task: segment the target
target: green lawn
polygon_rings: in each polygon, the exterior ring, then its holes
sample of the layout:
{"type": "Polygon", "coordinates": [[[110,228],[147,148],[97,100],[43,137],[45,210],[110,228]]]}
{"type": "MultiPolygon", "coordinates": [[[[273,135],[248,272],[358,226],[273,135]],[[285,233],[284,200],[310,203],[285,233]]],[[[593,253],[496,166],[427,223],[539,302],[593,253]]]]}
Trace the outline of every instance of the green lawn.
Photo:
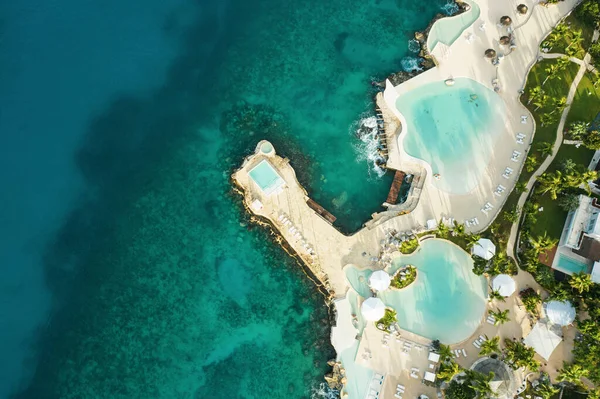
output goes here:
{"type": "Polygon", "coordinates": [[[564,210],[559,207],[556,200],[552,200],[549,195],[545,195],[537,198],[537,203],[544,209],[537,214],[537,221],[530,230],[532,236],[535,237],[542,235],[546,232],[549,237],[559,239],[564,225],[567,214],[564,210]]]}
{"type": "Polygon", "coordinates": [[[567,120],[567,127],[571,122],[580,121],[586,121],[591,122],[600,111],[600,85],[598,88],[594,88],[592,82],[590,73],[588,71],[584,76],[578,86],[576,94],[571,106],[571,108],[567,120]]]}
{"type": "MultiPolygon", "coordinates": [[[[551,98],[559,98],[567,96],[569,88],[579,68],[579,64],[570,63],[566,71],[563,71],[561,79],[550,79],[542,86],[542,84],[548,75],[545,70],[550,65],[558,61],[554,59],[545,59],[534,65],[528,76],[524,95],[521,98],[522,103],[531,111],[536,121],[536,129],[530,154],[535,155],[541,164],[543,158],[538,148],[539,143],[544,142],[554,142],[556,138],[556,133],[558,122],[546,126],[542,126],[539,117],[544,113],[553,109],[551,104],[537,110],[533,104],[527,104],[528,100],[528,94],[533,87],[540,86],[551,98]]],[[[518,201],[520,194],[513,190],[509,196],[503,208],[495,222],[498,226],[497,232],[495,237],[503,248],[510,234],[511,223],[504,220],[502,214],[506,211],[510,211],[514,210],[518,201]]],[[[527,172],[524,168],[519,178],[519,182],[527,182],[531,176],[533,172],[527,172]]]]}

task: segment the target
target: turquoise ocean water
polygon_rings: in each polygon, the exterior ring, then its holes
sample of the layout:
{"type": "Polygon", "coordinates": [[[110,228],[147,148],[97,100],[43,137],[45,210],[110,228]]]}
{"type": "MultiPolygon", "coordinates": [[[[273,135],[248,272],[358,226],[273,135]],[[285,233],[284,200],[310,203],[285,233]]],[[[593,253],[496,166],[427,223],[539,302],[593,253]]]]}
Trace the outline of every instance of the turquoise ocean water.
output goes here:
{"type": "Polygon", "coordinates": [[[368,144],[354,135],[359,120],[373,114],[371,78],[381,79],[389,73],[410,66],[409,38],[443,8],[443,1],[423,3],[400,0],[286,2],[281,0],[245,1],[54,1],[26,0],[0,3],[0,106],[2,209],[0,332],[0,398],[308,398],[317,390],[333,351],[329,343],[328,315],[321,296],[296,264],[272,242],[268,231],[250,225],[228,178],[259,139],[270,139],[290,161],[313,197],[339,217],[339,227],[348,232],[356,230],[385,199],[390,177],[380,177],[368,159],[368,144]]]}

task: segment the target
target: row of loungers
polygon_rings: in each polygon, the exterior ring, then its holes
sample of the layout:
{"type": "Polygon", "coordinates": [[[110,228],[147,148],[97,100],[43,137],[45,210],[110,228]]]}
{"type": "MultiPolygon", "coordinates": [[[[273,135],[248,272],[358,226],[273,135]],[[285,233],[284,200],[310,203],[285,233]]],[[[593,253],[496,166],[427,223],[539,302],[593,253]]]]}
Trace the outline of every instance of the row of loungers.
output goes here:
{"type": "Polygon", "coordinates": [[[480,335],[474,342],[473,340],[473,344],[476,348],[480,349],[483,342],[487,341],[487,338],[482,335],[480,335]]]}
{"type": "Polygon", "coordinates": [[[312,248],[302,237],[298,229],[294,226],[289,218],[288,218],[283,212],[279,214],[278,219],[284,226],[288,227],[288,231],[292,234],[293,237],[300,241],[301,244],[308,254],[315,258],[316,254],[312,248]]]}

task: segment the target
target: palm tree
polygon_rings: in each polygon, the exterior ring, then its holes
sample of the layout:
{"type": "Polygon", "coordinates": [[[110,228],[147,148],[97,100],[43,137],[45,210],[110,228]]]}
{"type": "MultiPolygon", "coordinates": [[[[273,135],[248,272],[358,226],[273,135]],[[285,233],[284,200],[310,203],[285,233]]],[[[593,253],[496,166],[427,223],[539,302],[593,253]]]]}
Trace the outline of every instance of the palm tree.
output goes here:
{"type": "Polygon", "coordinates": [[[592,283],[590,275],[584,272],[574,273],[569,279],[568,282],[570,286],[581,294],[588,291],[591,287],[592,283]]]}
{"type": "Polygon", "coordinates": [[[570,158],[564,160],[561,165],[561,169],[567,174],[575,172],[577,168],[577,164],[571,159],[570,158]]]}
{"type": "Polygon", "coordinates": [[[584,368],[578,364],[571,364],[569,365],[565,362],[563,362],[563,368],[559,372],[557,379],[558,381],[571,383],[577,385],[581,385],[581,378],[589,376],[589,370],[584,368]]]}
{"type": "Polygon", "coordinates": [[[495,394],[491,387],[490,383],[494,377],[495,374],[491,371],[487,374],[485,374],[471,370],[467,370],[467,377],[469,381],[468,386],[477,392],[479,398],[485,398],[490,397],[495,394]]]}
{"type": "Polygon", "coordinates": [[[456,234],[456,235],[460,236],[464,235],[465,231],[465,225],[461,223],[458,223],[455,219],[454,223],[454,227],[453,230],[456,234]]]}
{"type": "Polygon", "coordinates": [[[557,283],[552,289],[549,296],[551,300],[562,301],[560,302],[568,301],[572,296],[568,289],[565,285],[564,283],[557,283]]]}
{"type": "Polygon", "coordinates": [[[438,224],[437,230],[436,234],[441,238],[447,238],[449,233],[449,228],[444,224],[442,220],[440,220],[438,224]]]}
{"type": "Polygon", "coordinates": [[[520,194],[525,192],[526,190],[527,192],[527,182],[523,181],[520,181],[516,183],[515,188],[516,192],[520,194]]]}
{"type": "Polygon", "coordinates": [[[448,345],[445,345],[440,343],[440,347],[438,353],[440,356],[440,360],[443,362],[449,361],[455,356],[448,345]]]}
{"type": "Polygon", "coordinates": [[[551,97],[543,92],[539,96],[532,100],[532,104],[536,106],[535,111],[546,106],[546,104],[550,101],[551,97]]]}
{"type": "Polygon", "coordinates": [[[535,372],[539,367],[539,363],[534,359],[535,353],[534,349],[526,346],[519,341],[506,338],[504,341],[505,347],[504,354],[510,365],[515,369],[522,367],[526,367],[535,372]]]}
{"type": "Polygon", "coordinates": [[[542,126],[547,126],[555,123],[558,119],[558,115],[553,112],[548,112],[543,114],[539,117],[542,126]]]}
{"type": "Polygon", "coordinates": [[[531,237],[529,240],[532,247],[539,253],[549,250],[553,248],[557,245],[558,241],[557,239],[548,237],[545,231],[544,234],[535,238],[531,237]]]}
{"type": "Polygon", "coordinates": [[[488,339],[486,335],[486,339],[481,345],[481,349],[479,355],[481,356],[485,356],[490,355],[494,353],[500,353],[499,344],[499,338],[498,336],[492,337],[494,338],[488,339]]]}
{"type": "Polygon", "coordinates": [[[540,192],[543,194],[549,193],[552,200],[556,200],[559,192],[563,189],[563,176],[562,171],[558,170],[554,173],[545,173],[538,177],[537,179],[540,184],[540,192]]]}
{"type": "Polygon", "coordinates": [[[518,208],[511,211],[504,211],[502,215],[505,220],[511,223],[515,223],[518,222],[520,214],[520,209],[517,207],[518,208]]]}
{"type": "Polygon", "coordinates": [[[541,153],[543,158],[544,157],[545,157],[552,154],[554,145],[552,144],[554,143],[546,142],[542,142],[538,144],[538,149],[541,153]]]}
{"type": "Polygon", "coordinates": [[[538,161],[536,156],[534,155],[529,155],[526,159],[525,163],[525,167],[527,172],[533,172],[538,165],[538,161]]]}
{"type": "Polygon", "coordinates": [[[567,97],[563,97],[559,99],[553,99],[552,104],[553,110],[550,112],[553,113],[557,111],[561,112],[566,108],[567,104],[567,97]]]}
{"type": "Polygon", "coordinates": [[[501,293],[497,290],[495,290],[491,289],[489,295],[489,302],[491,302],[494,300],[499,300],[503,302],[506,300],[504,296],[500,294],[501,293]]]}
{"type": "Polygon", "coordinates": [[[572,139],[577,140],[581,139],[582,137],[586,135],[590,127],[590,123],[585,122],[581,121],[576,121],[578,122],[573,122],[570,126],[568,133],[571,137],[572,139]]]}
{"type": "Polygon", "coordinates": [[[536,86],[529,91],[528,95],[529,99],[528,100],[528,105],[532,102],[536,102],[543,98],[546,94],[544,90],[543,90],[541,86],[536,86]]]}
{"type": "Polygon", "coordinates": [[[547,76],[543,82],[542,85],[543,87],[547,81],[552,78],[553,79],[561,79],[560,75],[559,77],[559,73],[561,70],[561,65],[557,62],[558,63],[553,63],[543,70],[546,72],[547,76]]]}
{"type": "Polygon", "coordinates": [[[544,399],[549,399],[559,392],[561,390],[560,389],[554,386],[549,382],[539,384],[535,389],[535,392],[541,397],[544,399]]]}
{"type": "Polygon", "coordinates": [[[498,309],[495,311],[489,311],[490,315],[494,317],[495,321],[494,320],[494,325],[500,325],[510,321],[509,314],[509,310],[507,309],[503,311],[502,311],[498,309]]]}
{"type": "Polygon", "coordinates": [[[577,321],[577,327],[580,332],[584,335],[590,336],[593,339],[597,341],[600,340],[600,331],[599,327],[597,323],[591,319],[587,319],[582,321],[577,321]]]}
{"type": "Polygon", "coordinates": [[[461,372],[461,367],[455,362],[454,361],[450,361],[450,362],[443,364],[440,368],[437,374],[437,377],[442,381],[450,381],[456,375],[461,372]]]}
{"type": "Polygon", "coordinates": [[[478,234],[469,234],[465,236],[467,243],[466,242],[466,247],[467,249],[471,249],[481,238],[482,237],[478,234]]]}

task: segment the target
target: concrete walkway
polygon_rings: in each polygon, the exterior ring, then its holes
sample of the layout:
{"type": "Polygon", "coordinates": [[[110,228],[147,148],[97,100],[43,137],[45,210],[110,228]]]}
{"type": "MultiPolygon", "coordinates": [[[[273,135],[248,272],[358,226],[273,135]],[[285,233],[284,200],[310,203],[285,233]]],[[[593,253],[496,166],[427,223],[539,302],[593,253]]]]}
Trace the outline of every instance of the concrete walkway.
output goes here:
{"type": "MultiPolygon", "coordinates": [[[[514,249],[519,228],[519,224],[521,217],[522,209],[528,197],[529,193],[536,181],[538,177],[544,173],[553,161],[560,148],[563,141],[563,132],[567,117],[578,86],[587,69],[587,65],[591,59],[590,55],[586,53],[583,61],[578,59],[576,63],[581,65],[570,87],[567,99],[567,105],[563,111],[557,129],[556,139],[553,146],[552,154],[547,157],[536,171],[532,175],[527,183],[527,189],[519,198],[517,206],[519,214],[518,222],[513,223],[507,245],[507,255],[516,260],[514,249]]],[[[559,57],[547,57],[550,58],[559,58],[563,54],[557,54],[559,57]]],[[[546,54],[554,56],[556,54],[546,54]]]]}

